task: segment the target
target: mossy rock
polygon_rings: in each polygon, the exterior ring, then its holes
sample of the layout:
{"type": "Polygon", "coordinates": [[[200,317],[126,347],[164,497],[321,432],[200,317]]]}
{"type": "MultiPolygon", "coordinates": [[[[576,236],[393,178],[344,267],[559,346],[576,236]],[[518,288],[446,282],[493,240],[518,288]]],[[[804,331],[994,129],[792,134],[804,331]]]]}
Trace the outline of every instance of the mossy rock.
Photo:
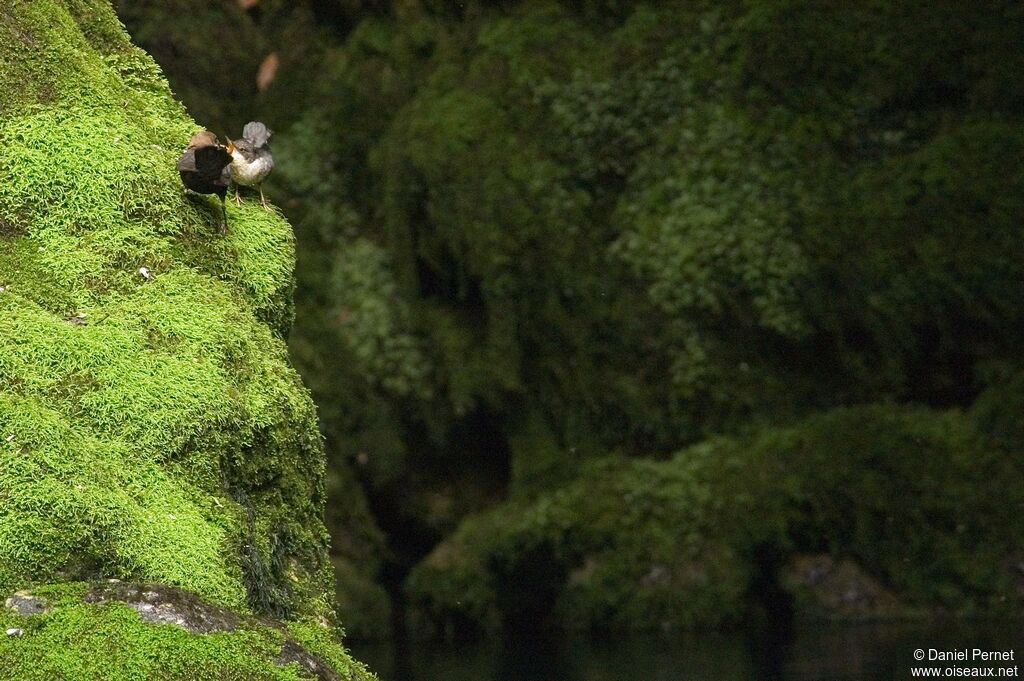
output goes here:
{"type": "Polygon", "coordinates": [[[259,680],[292,681],[311,679],[322,681],[367,678],[366,672],[328,640],[298,625],[284,626],[206,603],[194,595],[173,587],[113,582],[89,584],[79,583],[46,586],[8,598],[0,615],[0,656],[4,660],[3,677],[25,681],[59,679],[115,681],[121,679],[259,680]]]}
{"type": "Polygon", "coordinates": [[[603,462],[586,467],[578,478],[556,490],[531,499],[516,499],[467,520],[412,571],[406,584],[413,624],[419,631],[455,633],[537,621],[568,628],[665,629],[717,626],[769,616],[767,596],[785,592],[799,615],[847,620],[911,616],[939,612],[963,615],[1020,614],[1022,605],[1014,559],[1021,551],[1020,462],[989,446],[964,414],[884,404],[834,410],[785,428],[767,429],[747,438],[716,438],[679,452],[672,460],[603,462]],[[806,554],[814,554],[823,570],[806,570],[806,554]]]}
{"type": "MultiPolygon", "coordinates": [[[[313,403],[288,360],[284,339],[292,319],[294,244],[289,223],[251,201],[228,209],[228,233],[219,233],[216,200],[185,195],[174,167],[176,159],[197,127],[173,97],[154,62],[129,41],[108,3],[97,0],[35,0],[10,2],[0,12],[0,146],[0,444],[0,594],[40,584],[114,578],[178,586],[221,608],[331,628],[336,622],[323,516],[324,456],[313,403]]],[[[96,614],[83,606],[73,610],[79,620],[96,614]]],[[[15,645],[35,646],[28,632],[15,645]]]]}
{"type": "Polygon", "coordinates": [[[857,564],[849,560],[836,561],[828,554],[793,556],[779,572],[778,577],[780,584],[792,597],[796,614],[806,620],[870,621],[897,618],[910,618],[924,613],[906,607],[883,585],[869,575],[857,564]]]}

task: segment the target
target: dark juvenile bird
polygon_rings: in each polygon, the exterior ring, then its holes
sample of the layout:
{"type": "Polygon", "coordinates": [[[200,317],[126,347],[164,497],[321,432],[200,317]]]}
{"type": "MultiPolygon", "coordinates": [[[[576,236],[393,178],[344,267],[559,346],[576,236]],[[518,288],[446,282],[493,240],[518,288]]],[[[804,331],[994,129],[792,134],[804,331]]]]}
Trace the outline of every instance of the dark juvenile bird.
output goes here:
{"type": "MultiPolygon", "coordinates": [[[[231,176],[237,185],[259,188],[261,204],[269,211],[262,189],[262,183],[274,167],[274,161],[268,144],[273,133],[264,123],[253,121],[244,126],[242,140],[229,140],[228,151],[233,159],[230,167],[231,176]]],[[[240,205],[241,199],[236,189],[235,200],[240,205]]]]}
{"type": "Polygon", "coordinates": [[[224,205],[226,194],[231,181],[230,165],[233,159],[226,147],[222,146],[213,132],[204,131],[193,135],[186,150],[179,159],[177,165],[182,182],[187,189],[200,194],[214,194],[220,198],[222,206],[221,232],[225,231],[227,222],[226,209],[224,205]]]}

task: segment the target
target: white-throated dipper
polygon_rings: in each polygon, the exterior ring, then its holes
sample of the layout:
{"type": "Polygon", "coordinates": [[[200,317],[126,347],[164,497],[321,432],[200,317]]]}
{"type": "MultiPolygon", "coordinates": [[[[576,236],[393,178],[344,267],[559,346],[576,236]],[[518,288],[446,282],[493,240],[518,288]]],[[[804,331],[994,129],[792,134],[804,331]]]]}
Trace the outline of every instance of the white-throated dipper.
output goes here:
{"type": "MultiPolygon", "coordinates": [[[[242,140],[229,140],[228,151],[233,159],[230,166],[231,176],[237,185],[258,188],[262,206],[269,211],[262,189],[262,183],[274,167],[274,162],[269,146],[269,141],[273,133],[264,123],[253,121],[244,126],[242,140]]],[[[235,200],[240,206],[241,200],[236,188],[235,200]]]]}
{"type": "Polygon", "coordinates": [[[183,184],[187,189],[200,194],[213,194],[219,196],[222,206],[222,221],[220,227],[222,232],[226,231],[227,219],[224,202],[231,179],[230,165],[233,159],[228,151],[219,141],[214,133],[206,131],[193,135],[186,150],[176,164],[183,184]]]}

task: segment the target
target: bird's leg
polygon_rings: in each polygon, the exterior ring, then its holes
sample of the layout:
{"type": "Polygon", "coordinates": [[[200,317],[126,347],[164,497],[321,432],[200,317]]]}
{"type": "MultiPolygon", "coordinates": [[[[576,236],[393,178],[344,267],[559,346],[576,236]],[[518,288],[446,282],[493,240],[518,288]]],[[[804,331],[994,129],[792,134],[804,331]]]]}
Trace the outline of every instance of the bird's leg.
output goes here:
{"type": "Polygon", "coordinates": [[[220,225],[220,230],[222,235],[225,235],[227,232],[227,218],[225,197],[221,196],[222,214],[222,219],[220,225]]]}
{"type": "Polygon", "coordinates": [[[236,205],[240,207],[242,204],[242,200],[240,196],[240,187],[236,184],[234,198],[236,205]]]}
{"type": "Polygon", "coordinates": [[[262,188],[262,183],[259,186],[260,197],[261,203],[264,209],[268,211],[272,210],[268,206],[265,199],[262,188]]]}

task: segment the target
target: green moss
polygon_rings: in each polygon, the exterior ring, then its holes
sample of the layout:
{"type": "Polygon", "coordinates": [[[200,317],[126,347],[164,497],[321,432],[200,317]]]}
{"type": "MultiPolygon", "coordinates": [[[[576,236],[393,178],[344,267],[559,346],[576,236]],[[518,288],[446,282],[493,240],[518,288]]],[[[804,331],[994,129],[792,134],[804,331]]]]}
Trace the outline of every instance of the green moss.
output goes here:
{"type": "Polygon", "coordinates": [[[8,610],[0,611],[0,627],[20,629],[20,635],[0,637],[0,658],[5,662],[0,677],[27,681],[61,679],[117,681],[139,679],[168,681],[180,679],[220,681],[233,680],[299,681],[317,678],[298,664],[278,660],[287,637],[338,670],[341,678],[351,681],[372,678],[365,669],[344,655],[321,626],[295,623],[285,631],[250,618],[240,618],[229,627],[203,634],[191,633],[178,625],[145,623],[134,609],[121,602],[84,603],[87,584],[79,583],[34,589],[32,594],[45,600],[49,611],[43,614],[20,616],[8,610]]]}
{"type": "Polygon", "coordinates": [[[1013,365],[990,367],[987,388],[972,405],[971,414],[979,429],[993,444],[1010,452],[1019,452],[1024,442],[1024,421],[1020,418],[1024,410],[1024,370],[1013,365]]]}
{"type": "MultiPolygon", "coordinates": [[[[200,498],[199,507],[233,509],[221,523],[219,547],[225,554],[241,542],[242,509],[236,501],[245,498],[261,536],[285,532],[290,545],[285,551],[315,569],[325,542],[319,522],[322,463],[312,404],[287,365],[282,343],[241,306],[232,288],[185,268],[159,273],[148,283],[136,274],[135,294],[122,293],[101,298],[106,304],[91,306],[81,325],[45,309],[20,294],[18,284],[9,284],[1,302],[4,358],[0,363],[6,409],[0,411],[0,428],[15,438],[3,446],[5,487],[17,491],[17,502],[8,505],[11,536],[24,535],[25,513],[50,493],[44,487],[53,481],[37,474],[61,471],[66,483],[95,474],[104,492],[100,473],[126,458],[138,464],[121,472],[144,489],[155,475],[163,473],[172,498],[200,498]],[[60,469],[47,468],[47,460],[63,463],[60,469]]],[[[195,582],[202,571],[190,562],[175,582],[209,596],[215,595],[195,582]]],[[[122,576],[158,578],[139,569],[139,560],[125,558],[122,576]]],[[[81,494],[81,502],[68,504],[89,523],[88,494],[81,494]]],[[[98,542],[117,552],[127,550],[123,542],[105,542],[101,531],[98,542]]],[[[205,556],[209,568],[223,570],[226,562],[205,556]]],[[[163,564],[167,556],[154,555],[152,565],[163,564]]],[[[117,569],[118,560],[108,560],[109,569],[117,569]]],[[[38,565],[23,576],[40,574],[38,565]]],[[[175,506],[166,498],[157,505],[175,506]]],[[[112,521],[121,520],[111,507],[112,521]]]]}
{"type": "Polygon", "coordinates": [[[290,637],[308,651],[316,655],[337,670],[343,679],[354,681],[373,681],[374,678],[361,663],[357,662],[341,651],[330,632],[326,630],[318,623],[307,621],[288,622],[286,629],[290,637]]]}
{"type": "Polygon", "coordinates": [[[5,395],[0,398],[0,428],[14,438],[2,446],[0,484],[6,501],[0,514],[0,547],[6,558],[0,566],[0,592],[7,593],[29,581],[52,581],[62,577],[141,576],[153,581],[184,585],[225,605],[244,606],[245,599],[236,562],[229,549],[231,534],[237,534],[238,512],[231,504],[214,505],[215,498],[174,476],[123,443],[98,438],[88,429],[81,433],[55,410],[37,399],[5,395]]]}
{"type": "Polygon", "coordinates": [[[173,164],[194,125],[176,116],[177,126],[149,126],[117,110],[100,115],[95,108],[44,109],[0,124],[0,137],[10,151],[0,164],[0,219],[27,236],[37,248],[38,277],[59,288],[74,291],[76,309],[80,311],[96,304],[101,297],[131,291],[139,280],[138,267],[145,267],[156,275],[175,266],[189,267],[230,282],[256,315],[284,333],[290,325],[293,251],[291,232],[286,223],[249,202],[242,209],[229,211],[229,233],[224,239],[215,236],[218,207],[201,198],[184,196],[173,164]]]}
{"type": "MultiPolygon", "coordinates": [[[[153,61],[131,45],[105,1],[16,2],[1,11],[0,58],[18,66],[4,72],[0,100],[0,326],[0,552],[0,594],[40,582],[113,577],[181,586],[219,605],[327,625],[334,621],[331,570],[323,521],[323,453],[314,406],[288,360],[283,338],[291,325],[294,251],[290,226],[249,199],[240,209],[230,204],[227,235],[218,232],[219,206],[207,198],[185,196],[174,163],[196,126],[174,100],[153,61]]],[[[81,648],[99,644],[104,621],[121,628],[128,614],[114,609],[72,608],[52,631],[79,632],[95,617],[98,635],[81,637],[81,648]]],[[[190,639],[160,634],[152,645],[196,647],[190,639]]],[[[170,665],[164,678],[193,678],[188,672],[170,665]]],[[[227,660],[233,642],[208,654],[227,660]]],[[[299,678],[267,675],[263,670],[252,678],[299,678]]],[[[97,672],[82,667],[80,679],[97,672]]]]}
{"type": "Polygon", "coordinates": [[[416,624],[426,629],[490,628],[523,612],[554,612],[555,621],[565,627],[651,628],[713,626],[751,616],[753,586],[776,579],[776,565],[765,565],[763,556],[827,552],[856,562],[909,604],[924,609],[939,608],[962,614],[1020,609],[1006,563],[1020,547],[1019,465],[984,444],[963,415],[881,405],[830,412],[788,429],[774,429],[746,439],[716,439],[683,451],[667,462],[632,461],[606,462],[586,467],[579,478],[532,501],[513,501],[468,520],[412,572],[407,583],[416,624]]]}

